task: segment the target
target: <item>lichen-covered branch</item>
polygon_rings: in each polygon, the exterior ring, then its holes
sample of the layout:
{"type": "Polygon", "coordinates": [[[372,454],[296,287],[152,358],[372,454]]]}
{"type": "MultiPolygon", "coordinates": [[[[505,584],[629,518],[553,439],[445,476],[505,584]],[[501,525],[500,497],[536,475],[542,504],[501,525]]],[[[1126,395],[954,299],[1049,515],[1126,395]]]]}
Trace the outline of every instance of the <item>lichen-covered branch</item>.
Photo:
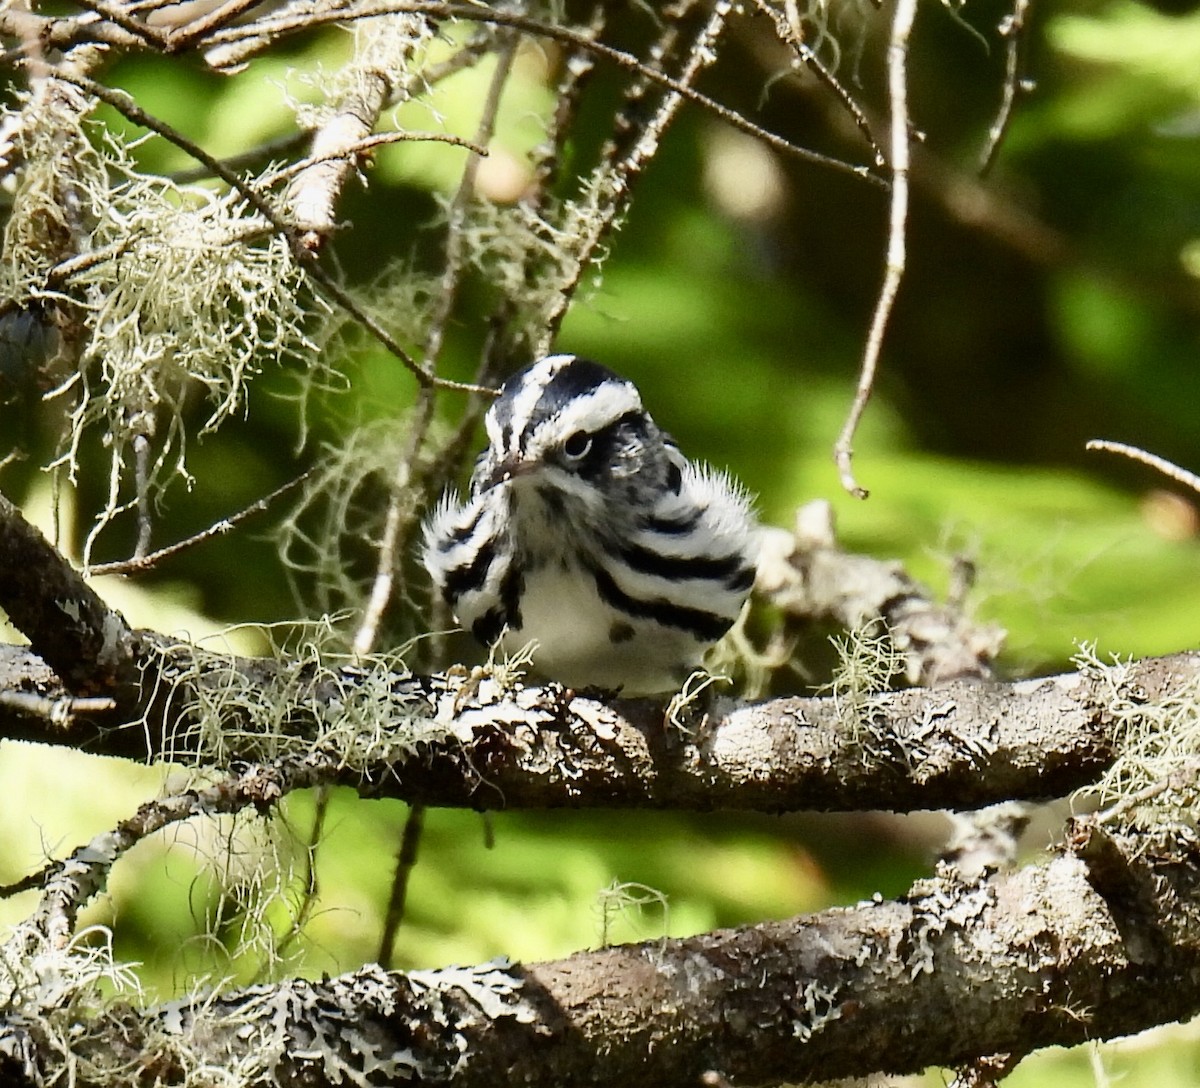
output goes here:
{"type": "MultiPolygon", "coordinates": [[[[77,714],[67,726],[0,700],[0,736],[67,745],[130,758],[184,758],[220,766],[324,750],[338,757],[330,778],[369,794],[440,806],[503,807],[648,807],[761,811],[968,808],[1010,799],[1044,799],[1093,784],[1115,759],[1117,742],[1111,707],[1119,692],[1148,701],[1169,697],[1200,675],[1200,653],[1145,660],[1112,672],[1092,670],[1012,684],[961,683],[868,696],[848,704],[834,697],[784,698],[751,705],[719,700],[684,731],[665,723],[661,706],[648,702],[606,702],[550,686],[507,688],[495,678],[415,677],[376,666],[322,666],[314,662],[228,658],[140,633],[138,649],[148,663],[145,717],[134,722],[118,711],[77,714]]],[[[33,691],[52,701],[68,694],[25,651],[7,647],[0,656],[0,676],[16,691],[33,691]]]]}
{"type": "Polygon", "coordinates": [[[411,56],[434,34],[431,26],[417,16],[397,15],[355,24],[355,59],[339,71],[332,101],[313,134],[312,147],[313,164],[295,177],[287,195],[297,227],[303,231],[301,242],[307,248],[317,250],[336,226],[335,207],[341,191],[357,164],[356,147],[373,133],[380,115],[390,100],[402,100],[408,96],[407,82],[416,78],[411,56]]]}
{"type": "MultiPolygon", "coordinates": [[[[200,1062],[241,1071],[244,1083],[319,1086],[356,1083],[563,1085],[694,1086],[710,1075],[741,1085],[797,1082],[962,1064],[984,1056],[1108,1038],[1194,1015],[1200,1008],[1200,844],[1189,832],[1128,841],[1081,822],[1070,853],[1019,871],[966,882],[952,872],[917,883],[902,900],[872,901],[783,922],[584,952],[560,961],[520,966],[498,961],[483,966],[401,974],[373,967],[319,982],[294,980],[214,997],[203,995],[140,1012],[120,1007],[75,1025],[72,1046],[76,1084],[97,1085],[115,1068],[142,1069],[140,1084],[162,1083],[164,1073],[200,1062]]],[[[0,1047],[10,1085],[41,1084],[41,1023],[34,1009],[0,1022],[0,1047]]]]}
{"type": "Polygon", "coordinates": [[[319,761],[304,764],[293,761],[285,767],[249,767],[206,788],[188,790],[143,804],[133,816],[121,822],[110,831],[102,832],[63,860],[48,863],[36,880],[21,881],[21,889],[37,886],[43,889],[38,907],[12,938],[19,946],[31,937],[49,940],[56,948],[65,946],[75,931],[80,909],[106,886],[110,870],[119,858],[139,842],[167,826],[196,817],[236,813],[252,807],[261,812],[270,808],[288,791],[320,783],[322,770],[319,761]]]}
{"type": "Polygon", "coordinates": [[[953,594],[949,603],[938,602],[897,563],[846,551],[837,544],[832,508],[827,501],[817,500],[799,508],[792,532],[773,528],[766,531],[755,589],[793,623],[807,624],[827,622],[849,631],[878,628],[885,632],[901,658],[906,682],[934,685],[950,680],[991,678],[993,662],[1003,646],[1004,632],[998,626],[973,621],[953,594]]]}
{"type": "Polygon", "coordinates": [[[1052,798],[1093,783],[1117,756],[1117,728],[1130,730],[1131,706],[1163,704],[1196,686],[1200,654],[1184,653],[1106,670],[1097,666],[1056,677],[1012,683],[961,681],[933,688],[776,699],[753,705],[717,699],[679,726],[667,723],[661,705],[645,701],[604,700],[555,686],[525,687],[499,669],[491,673],[412,676],[396,661],[381,657],[340,664],[313,653],[273,659],[239,659],[125,627],[7,502],[0,506],[0,605],[31,640],[33,651],[72,678],[67,686],[20,647],[0,647],[0,692],[34,694],[53,703],[73,694],[108,695],[116,701],[112,711],[80,711],[67,723],[0,700],[0,734],[133,758],[184,758],[219,767],[327,752],[338,758],[332,778],[372,794],[428,804],[482,808],[588,806],[759,810],[976,807],[1003,800],[1052,798]]]}

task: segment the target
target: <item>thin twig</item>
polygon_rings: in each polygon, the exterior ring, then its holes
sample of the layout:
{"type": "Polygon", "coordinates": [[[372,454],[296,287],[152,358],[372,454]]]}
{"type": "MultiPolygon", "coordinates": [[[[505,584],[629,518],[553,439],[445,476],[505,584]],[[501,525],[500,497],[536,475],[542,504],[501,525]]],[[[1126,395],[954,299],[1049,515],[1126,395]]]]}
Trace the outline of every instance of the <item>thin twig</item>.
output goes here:
{"type": "Polygon", "coordinates": [[[1155,469],[1177,483],[1200,494],[1200,476],[1166,459],[1137,447],[1123,443],[1106,440],[1089,440],[1084,447],[1089,451],[1104,451],[1124,456],[1155,469]]]}
{"type": "Polygon", "coordinates": [[[824,66],[811,47],[805,42],[800,29],[792,23],[787,14],[763,0],[755,0],[755,7],[775,24],[777,37],[795,52],[796,56],[833,95],[838,102],[846,111],[874,154],[876,166],[884,166],[886,161],[864,112],[829,69],[824,66]]]}
{"type": "Polygon", "coordinates": [[[33,692],[3,691],[0,695],[0,706],[24,713],[36,715],[66,729],[76,715],[103,713],[117,708],[112,698],[102,696],[86,697],[48,698],[33,692]]]}
{"type": "MultiPolygon", "coordinates": [[[[643,106],[650,84],[662,86],[659,69],[641,65],[639,77],[628,90],[613,138],[606,144],[597,174],[607,171],[611,176],[601,188],[608,196],[597,208],[573,244],[576,257],[571,277],[561,284],[554,306],[546,313],[545,328],[537,351],[546,350],[556,335],[575,292],[602,241],[611,232],[630,203],[634,185],[656,153],[664,135],[686,96],[685,91],[716,58],[716,46],[733,6],[725,0],[718,0],[683,51],[684,61],[679,78],[670,80],[671,88],[651,111],[643,106]]],[[[676,19],[664,27],[651,52],[657,63],[663,63],[678,51],[682,37],[678,21],[689,12],[685,4],[676,9],[676,19]]]]}
{"type": "MultiPolygon", "coordinates": [[[[522,199],[522,205],[531,222],[545,221],[554,186],[559,181],[568,145],[575,133],[575,122],[584,90],[596,66],[595,56],[578,48],[563,58],[554,95],[557,104],[547,126],[544,141],[532,155],[533,177],[522,199]]],[[[553,340],[554,332],[545,320],[513,323],[520,309],[515,297],[506,291],[488,320],[488,330],[475,381],[489,385],[495,376],[510,370],[515,359],[539,356],[553,340]]],[[[538,295],[539,274],[544,274],[546,254],[538,247],[526,246],[521,257],[521,279],[528,291],[527,298],[538,295]]],[[[442,456],[454,450],[452,463],[456,472],[465,451],[461,441],[464,427],[473,434],[480,408],[479,398],[473,398],[460,419],[459,434],[443,443],[442,456]]],[[[602,3],[593,8],[587,32],[598,37],[606,24],[606,16],[602,3]]],[[[552,220],[556,213],[551,209],[549,216],[552,220]]]]}
{"type": "Polygon", "coordinates": [[[414,803],[408,811],[397,856],[386,916],[376,961],[385,966],[392,962],[396,935],[403,920],[409,883],[418,858],[420,841],[422,837],[426,807],[420,803],[414,803]]]}
{"type": "Polygon", "coordinates": [[[1031,0],[1013,0],[1013,11],[1001,21],[999,30],[1006,42],[1006,70],[1001,102],[981,154],[979,173],[985,176],[994,164],[1010,124],[1016,99],[1022,85],[1020,73],[1021,61],[1021,50],[1031,0]]]}
{"type": "Polygon", "coordinates": [[[180,0],[127,0],[126,6],[131,13],[140,14],[153,13],[177,4],[180,0]]]}
{"type": "Polygon", "coordinates": [[[511,34],[497,52],[497,64],[490,81],[474,140],[475,147],[482,149],[468,156],[459,184],[448,211],[446,256],[436,301],[436,307],[425,343],[422,364],[425,369],[432,370],[440,353],[446,328],[457,299],[467,253],[464,235],[469,206],[475,197],[479,170],[488,145],[493,138],[502,95],[512,71],[518,40],[517,36],[511,34]]]}
{"type": "MultiPolygon", "coordinates": [[[[392,595],[400,547],[416,517],[410,494],[414,463],[433,415],[432,391],[423,389],[412,416],[413,424],[392,481],[391,495],[381,540],[377,549],[376,573],[364,612],[353,641],[354,653],[368,653],[375,641],[379,623],[392,595]]],[[[450,208],[446,260],[421,364],[423,372],[434,374],[445,328],[454,306],[463,269],[465,251],[462,234],[468,205],[474,196],[481,156],[472,153],[465,164],[461,181],[450,208]]],[[[516,46],[515,38],[500,51],[496,68],[492,76],[474,141],[476,145],[486,148],[493,136],[501,95],[511,72],[516,46]]]]}
{"type": "Polygon", "coordinates": [[[295,175],[312,166],[333,160],[354,158],[379,146],[403,142],[440,142],[463,148],[477,155],[487,156],[487,150],[470,140],[452,134],[431,132],[389,132],[374,134],[363,138],[341,149],[305,158],[264,176],[261,180],[264,185],[272,186],[295,175]]]}
{"type": "MultiPolygon", "coordinates": [[[[284,136],[273,138],[245,151],[230,156],[221,160],[229,171],[250,170],[294,153],[309,141],[308,131],[295,131],[284,136]]],[[[192,183],[209,179],[213,175],[205,166],[198,166],[172,171],[167,175],[173,181],[180,184],[192,183]]]]}
{"type": "Polygon", "coordinates": [[[474,36],[460,47],[457,52],[444,59],[430,63],[422,72],[420,82],[426,87],[432,87],[452,76],[476,65],[482,58],[490,53],[493,43],[492,35],[477,27],[474,36]]]}
{"type": "Polygon", "coordinates": [[[59,870],[62,862],[53,862],[39,870],[15,881],[0,886],[0,899],[8,899],[15,895],[43,887],[47,879],[59,870]]]}
{"type": "Polygon", "coordinates": [[[33,932],[43,934],[60,948],[68,941],[80,909],[105,886],[109,872],[117,860],[139,842],[167,826],[201,815],[231,814],[252,806],[261,812],[277,803],[288,792],[318,784],[329,771],[327,762],[310,756],[302,760],[270,765],[252,765],[201,790],[189,790],[141,805],[136,814],[76,850],[64,862],[51,862],[42,870],[45,875],[43,897],[27,924],[33,932]]]}
{"type": "Polygon", "coordinates": [[[856,166],[798,146],[750,121],[746,117],[679,81],[646,65],[632,54],[592,39],[585,33],[550,25],[514,13],[434,0],[383,0],[378,3],[366,3],[354,9],[261,20],[249,27],[232,27],[215,33],[207,40],[212,44],[237,42],[255,36],[276,38],[285,34],[301,32],[316,26],[393,13],[422,13],[435,17],[487,23],[508,27],[591,51],[624,69],[634,72],[700,106],[730,125],[755,137],[785,154],[844,172],[885,189],[888,182],[865,166],[856,166]]]}
{"type": "Polygon", "coordinates": [[[837,100],[847,112],[873,152],[876,166],[885,166],[886,160],[870,126],[870,122],[863,110],[853,98],[850,93],[820,61],[812,50],[801,42],[798,48],[801,57],[805,64],[825,87],[832,92],[837,100]]]}
{"type": "Polygon", "coordinates": [[[119,7],[111,5],[105,0],[77,0],[79,5],[141,40],[146,44],[156,49],[163,49],[165,45],[162,35],[154,29],[137,19],[131,17],[119,7]]]}
{"type": "MultiPolygon", "coordinates": [[[[398,461],[382,538],[377,550],[378,559],[375,580],[352,645],[357,653],[367,653],[375,641],[384,610],[392,596],[399,548],[410,532],[415,516],[413,505],[408,501],[414,462],[434,414],[434,389],[422,388],[413,413],[413,424],[404,452],[398,461]]],[[[463,176],[450,209],[446,261],[438,296],[439,308],[431,323],[421,367],[433,374],[445,329],[455,302],[462,273],[464,249],[462,233],[467,207],[475,192],[479,165],[494,132],[501,96],[510,75],[517,45],[515,38],[502,49],[483,107],[475,141],[478,151],[473,151],[464,167],[463,176]]],[[[391,959],[395,938],[404,916],[408,884],[416,860],[423,827],[424,806],[416,803],[409,811],[402,838],[380,942],[379,962],[387,964],[391,959]]]]}
{"type": "MultiPolygon", "coordinates": [[[[583,92],[595,68],[595,62],[590,52],[578,47],[573,53],[564,59],[558,84],[555,89],[556,107],[549,126],[544,150],[535,163],[536,185],[527,200],[536,212],[542,210],[548,192],[558,179],[567,145],[575,130],[574,124],[583,92]]],[[[597,4],[593,9],[586,33],[592,38],[598,37],[606,24],[606,15],[603,4],[597,4]]]]}
{"type": "Polygon", "coordinates": [[[311,468],[229,518],[220,520],[199,533],[149,554],[141,555],[135,554],[131,559],[94,565],[89,568],[88,574],[93,576],[106,575],[126,575],[140,573],[150,569],[162,561],[216,536],[223,535],[251,516],[263,511],[278,498],[308,479],[313,470],[311,468]]]}
{"type": "MultiPolygon", "coordinates": [[[[392,593],[399,549],[411,531],[415,515],[409,494],[414,462],[433,416],[434,389],[421,389],[414,414],[414,426],[396,470],[384,531],[379,545],[376,575],[364,614],[354,639],[355,652],[366,653],[375,640],[380,620],[392,593]]],[[[466,249],[463,234],[469,205],[475,194],[481,154],[472,153],[464,167],[463,174],[450,208],[446,258],[438,296],[438,309],[431,322],[422,360],[423,370],[433,373],[462,279],[466,249]]],[[[403,832],[380,941],[378,961],[387,965],[392,958],[396,934],[404,918],[409,881],[416,862],[424,823],[424,806],[418,802],[410,808],[403,832]]],[[[503,92],[511,74],[519,39],[513,34],[500,50],[475,136],[475,143],[484,150],[493,138],[503,92]]]]}
{"type": "Polygon", "coordinates": [[[411,499],[412,468],[433,416],[433,396],[429,389],[421,389],[412,413],[410,432],[393,478],[390,498],[381,540],[377,548],[376,574],[352,644],[355,654],[368,654],[374,644],[383,614],[391,600],[401,540],[405,538],[416,516],[411,499]]]}
{"type": "MultiPolygon", "coordinates": [[[[118,242],[62,260],[45,272],[44,288],[51,288],[65,283],[72,277],[83,273],[107,261],[120,256],[128,247],[130,242],[128,236],[118,242]]],[[[25,309],[28,305],[28,299],[15,295],[0,302],[0,317],[25,309]]]]}
{"type": "MultiPolygon", "coordinates": [[[[401,142],[442,142],[474,151],[479,149],[467,139],[452,134],[432,132],[390,132],[371,135],[342,150],[303,159],[262,176],[259,182],[265,187],[270,187],[317,163],[345,156],[356,156],[372,150],[377,146],[401,142]]],[[[249,150],[221,160],[229,170],[248,169],[294,151],[309,141],[309,132],[301,131],[269,141],[249,150]]],[[[170,179],[181,184],[203,180],[212,176],[205,166],[171,172],[170,179]]]]}
{"type": "Polygon", "coordinates": [[[1195,788],[1197,771],[1200,766],[1200,762],[1188,759],[1181,768],[1132,794],[1121,798],[1105,809],[1099,811],[1088,817],[1082,817],[1081,820],[1100,826],[1110,823],[1133,809],[1158,798],[1165,793],[1195,788]]]}
{"type": "Polygon", "coordinates": [[[150,543],[152,528],[150,493],[150,473],[149,469],[150,443],[145,433],[139,432],[134,436],[136,509],[138,531],[133,556],[134,562],[143,559],[147,554],[150,543]]]}
{"type": "Polygon", "coordinates": [[[412,372],[422,387],[432,386],[437,388],[494,397],[497,391],[469,383],[465,383],[425,374],[385,328],[361,307],[356,300],[316,263],[314,255],[307,254],[305,267],[326,293],[349,313],[412,372]]]}
{"type": "Polygon", "coordinates": [[[261,0],[227,0],[211,11],[168,31],[164,38],[167,53],[181,52],[211,32],[227,25],[248,10],[261,2],[261,0]]]}
{"type": "Polygon", "coordinates": [[[71,277],[81,274],[107,261],[121,256],[130,244],[128,236],[112,244],[85,252],[63,260],[46,272],[46,282],[49,287],[66,281],[71,277]]]}
{"type": "Polygon", "coordinates": [[[843,487],[856,498],[865,499],[869,493],[858,484],[851,469],[852,441],[872,391],[885,333],[905,268],[909,157],[909,120],[907,102],[907,61],[908,45],[916,10],[916,0],[896,0],[888,49],[888,82],[891,117],[890,148],[892,180],[885,274],[871,322],[854,400],[845,423],[834,447],[834,458],[843,487]]]}

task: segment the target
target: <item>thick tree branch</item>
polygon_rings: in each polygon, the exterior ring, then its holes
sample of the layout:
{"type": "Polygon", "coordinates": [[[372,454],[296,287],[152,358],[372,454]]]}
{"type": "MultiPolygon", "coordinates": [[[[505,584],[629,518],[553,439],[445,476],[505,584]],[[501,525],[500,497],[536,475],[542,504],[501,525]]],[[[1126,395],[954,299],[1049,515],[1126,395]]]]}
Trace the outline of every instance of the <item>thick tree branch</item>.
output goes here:
{"type": "MultiPolygon", "coordinates": [[[[7,649],[0,675],[10,691],[51,699],[98,690],[121,696],[111,713],[79,713],[69,724],[0,702],[0,734],[141,759],[186,756],[208,763],[259,762],[312,750],[338,755],[337,779],[368,793],[428,804],[485,808],[568,806],[726,808],[755,810],[972,807],[1002,800],[1050,798],[1091,783],[1114,758],[1110,711],[1114,679],[1102,670],[1016,684],[958,682],[933,689],[784,699],[743,706],[719,700],[683,730],[665,724],[661,708],[648,702],[605,703],[552,685],[542,688],[507,687],[494,678],[418,677],[360,664],[337,668],[318,662],[248,660],[213,654],[144,631],[132,635],[11,505],[0,506],[0,603],[47,663],[70,671],[73,686],[59,692],[52,677],[15,647],[7,649]],[[93,679],[109,677],[114,645],[124,675],[137,677],[141,687],[111,690],[93,679]],[[60,601],[78,601],[65,618],[60,601]]],[[[1130,666],[1123,685],[1150,700],[1168,694],[1200,669],[1200,655],[1185,654],[1130,666]]]]}
{"type": "MultiPolygon", "coordinates": [[[[521,967],[502,963],[401,975],[372,967],[321,983],[295,980],[214,998],[205,995],[148,1011],[113,1010],[75,1028],[80,1071],[137,1057],[147,1085],[176,1062],[203,1061],[283,1086],[370,1083],[555,1085],[694,1086],[708,1073],[745,1085],[894,1073],[1123,1035],[1200,1011],[1200,845],[1190,833],[1133,840],[1110,836],[1093,824],[1078,825],[1073,854],[973,883],[951,874],[920,882],[899,901],[873,901],[784,922],[580,953],[565,960],[521,967]]],[[[0,1022],[11,1085],[40,1083],[41,1024],[25,1009],[19,1021],[0,1022]]]]}
{"type": "MultiPolygon", "coordinates": [[[[138,645],[147,665],[146,717],[134,720],[119,712],[77,714],[69,728],[0,699],[0,736],[60,744],[127,758],[191,758],[210,763],[265,760],[310,749],[338,756],[334,779],[368,794],[439,806],[727,808],[759,811],[968,808],[1010,799],[1043,800],[1092,784],[1114,759],[1113,675],[1099,670],[1015,683],[960,683],[858,698],[783,698],[754,705],[719,701],[685,732],[665,725],[661,707],[646,701],[604,703],[554,686],[504,689],[494,680],[412,676],[211,655],[141,632],[138,645]],[[248,706],[250,692],[258,692],[258,707],[248,706]]],[[[1200,673],[1200,653],[1143,660],[1124,669],[1124,695],[1154,701],[1180,690],[1200,673]]],[[[33,692],[52,702],[68,694],[28,652],[10,646],[0,656],[2,691],[33,692]]]]}
{"type": "Polygon", "coordinates": [[[337,757],[336,779],[367,793],[431,805],[485,808],[587,806],[757,810],[970,808],[1004,800],[1053,798],[1092,783],[1113,760],[1118,742],[1114,701],[1157,703],[1195,681],[1200,654],[1184,653],[1111,670],[1101,668],[1019,683],[965,682],[879,694],[840,692],[828,697],[791,697],[750,705],[717,700],[682,728],[666,725],[661,706],[645,701],[602,701],[555,686],[525,687],[489,676],[415,675],[393,672],[391,663],[367,660],[339,667],[321,660],[242,659],[211,653],[147,632],[130,632],[10,504],[0,505],[0,605],[31,640],[33,652],[72,678],[66,687],[25,651],[9,646],[0,655],[0,693],[34,694],[52,703],[74,694],[108,694],[117,704],[110,712],[79,711],[65,729],[62,721],[0,700],[0,734],[139,759],[184,757],[219,766],[325,752],[337,757]]]}

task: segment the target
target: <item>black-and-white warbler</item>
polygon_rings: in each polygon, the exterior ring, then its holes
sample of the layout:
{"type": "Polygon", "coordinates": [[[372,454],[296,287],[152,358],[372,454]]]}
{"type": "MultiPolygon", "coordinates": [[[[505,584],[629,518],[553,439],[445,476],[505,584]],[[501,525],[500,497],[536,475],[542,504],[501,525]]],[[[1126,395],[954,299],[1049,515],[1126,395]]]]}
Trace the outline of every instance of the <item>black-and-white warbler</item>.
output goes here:
{"type": "Polygon", "coordinates": [[[626,695],[659,693],[678,686],[705,653],[734,623],[754,581],[757,530],[746,494],[723,473],[690,463],[644,409],[636,386],[595,362],[565,354],[545,357],[510,377],[484,419],[489,444],[477,460],[466,501],[447,493],[425,525],[424,562],[442,596],[478,640],[514,651],[535,639],[534,666],[545,675],[569,685],[622,689],[626,695]]]}

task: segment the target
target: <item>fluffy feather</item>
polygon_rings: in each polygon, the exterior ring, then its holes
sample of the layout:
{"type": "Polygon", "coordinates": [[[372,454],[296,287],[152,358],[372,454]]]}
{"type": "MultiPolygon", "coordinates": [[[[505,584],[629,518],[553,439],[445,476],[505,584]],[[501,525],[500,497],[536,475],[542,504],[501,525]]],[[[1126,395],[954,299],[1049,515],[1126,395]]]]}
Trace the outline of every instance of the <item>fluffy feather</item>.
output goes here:
{"type": "Polygon", "coordinates": [[[757,549],[757,531],[747,494],[723,472],[690,463],[644,410],[635,386],[597,364],[566,354],[538,361],[508,379],[484,421],[490,443],[478,460],[467,500],[448,492],[426,522],[424,560],[434,583],[462,623],[481,640],[515,650],[536,639],[535,666],[547,676],[570,685],[621,689],[627,694],[653,694],[677,687],[708,649],[733,624],[751,588],[757,549]]]}

